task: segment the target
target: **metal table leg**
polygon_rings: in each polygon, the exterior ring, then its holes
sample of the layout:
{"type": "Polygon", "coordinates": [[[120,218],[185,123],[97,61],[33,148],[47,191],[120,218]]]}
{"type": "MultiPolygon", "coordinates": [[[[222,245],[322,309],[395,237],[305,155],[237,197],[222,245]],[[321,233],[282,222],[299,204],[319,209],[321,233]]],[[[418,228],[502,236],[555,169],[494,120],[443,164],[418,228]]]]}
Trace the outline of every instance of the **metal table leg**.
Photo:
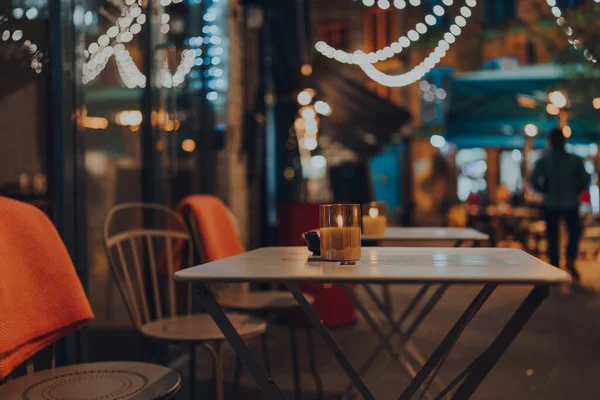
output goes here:
{"type": "Polygon", "coordinates": [[[458,340],[464,330],[494,291],[497,285],[485,285],[467,309],[462,315],[447,335],[437,347],[416,376],[402,394],[399,400],[410,400],[413,396],[428,378],[430,378],[423,392],[425,393],[451,350],[458,340]]]}
{"type": "MultiPolygon", "coordinates": [[[[456,386],[460,385],[451,398],[457,400],[469,399],[503,354],[541,304],[549,296],[549,286],[540,284],[533,289],[492,343],[465,369],[445,388],[434,398],[438,400],[444,399],[456,386]]],[[[451,350],[468,324],[497,286],[489,283],[483,289],[444,339],[436,349],[417,376],[401,395],[400,400],[411,399],[421,386],[426,380],[428,375],[437,373],[451,350]]]]}
{"type": "Polygon", "coordinates": [[[312,308],[301,291],[295,283],[286,283],[287,288],[288,288],[305,313],[315,330],[323,339],[325,343],[336,359],[358,390],[365,400],[374,400],[374,397],[362,380],[331,335],[316,313],[312,308]]]}
{"type": "Polygon", "coordinates": [[[548,285],[537,285],[530,293],[489,347],[477,358],[473,364],[469,374],[461,385],[453,395],[452,399],[465,399],[470,397],[475,391],[523,328],[541,304],[549,295],[549,289],[548,285]]]}
{"type": "MultiPolygon", "coordinates": [[[[402,332],[401,327],[404,323],[410,314],[417,306],[429,289],[429,285],[424,285],[411,301],[400,317],[395,322],[392,316],[386,314],[379,299],[368,285],[363,286],[372,297],[379,309],[383,312],[391,326],[391,330],[387,335],[383,334],[381,328],[372,318],[360,300],[356,295],[353,290],[344,285],[343,287],[354,302],[358,310],[363,316],[373,331],[378,335],[380,342],[367,360],[359,369],[359,374],[364,375],[371,369],[383,350],[387,348],[393,359],[400,359],[404,368],[407,370],[411,377],[416,376],[415,368],[409,360],[405,357],[399,357],[399,352],[402,351],[409,355],[420,365],[424,363],[424,358],[414,346],[410,346],[409,340],[418,328],[425,318],[439,301],[447,289],[449,285],[441,285],[428,300],[409,326],[406,332],[402,332]],[[394,348],[390,341],[396,334],[400,336],[400,342],[398,347],[394,348]]],[[[344,390],[344,395],[348,395],[354,388],[350,385],[344,390]]],[[[438,381],[438,386],[445,387],[442,383],[438,381]]]]}
{"type": "Polygon", "coordinates": [[[206,310],[211,316],[226,338],[236,353],[240,358],[262,391],[264,399],[277,400],[285,399],[278,387],[271,378],[264,371],[254,357],[216,300],[204,284],[196,284],[195,288],[198,299],[206,310]]]}

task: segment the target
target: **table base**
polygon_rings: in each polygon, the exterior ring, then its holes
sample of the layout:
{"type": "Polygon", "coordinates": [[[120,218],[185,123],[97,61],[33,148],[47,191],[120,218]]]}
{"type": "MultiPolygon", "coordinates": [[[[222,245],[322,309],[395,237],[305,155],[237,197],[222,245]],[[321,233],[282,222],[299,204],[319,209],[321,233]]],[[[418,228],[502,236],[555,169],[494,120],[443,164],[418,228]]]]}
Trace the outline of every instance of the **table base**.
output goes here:
{"type": "MultiPolygon", "coordinates": [[[[536,285],[491,344],[478,357],[434,398],[443,399],[456,388],[451,399],[469,399],[543,301],[549,294],[548,284],[536,285]]],[[[400,400],[422,399],[462,333],[496,288],[497,284],[486,284],[451,329],[400,396],[400,400]],[[419,397],[415,397],[419,392],[419,397]]],[[[196,284],[196,293],[199,300],[217,324],[262,391],[265,399],[285,399],[273,380],[265,373],[233,326],[216,300],[204,284],[196,284]]],[[[376,399],[344,354],[296,284],[288,282],[286,285],[304,311],[315,330],[321,337],[357,390],[366,400],[376,399]]],[[[443,284],[436,292],[441,297],[449,285],[443,284]]],[[[429,311],[426,305],[418,314],[424,317],[429,311]]],[[[410,337],[416,328],[409,328],[403,334],[410,337]]],[[[389,339],[380,341],[384,348],[389,347],[389,339]]],[[[379,339],[386,339],[385,335],[379,339]]]]}

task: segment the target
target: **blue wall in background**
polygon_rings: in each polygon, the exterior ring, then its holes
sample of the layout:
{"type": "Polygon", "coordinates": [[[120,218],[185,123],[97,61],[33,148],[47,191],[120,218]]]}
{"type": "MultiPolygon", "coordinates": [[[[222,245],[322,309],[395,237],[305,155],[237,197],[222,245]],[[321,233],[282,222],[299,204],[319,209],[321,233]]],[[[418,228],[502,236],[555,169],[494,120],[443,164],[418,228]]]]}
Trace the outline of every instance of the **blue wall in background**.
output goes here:
{"type": "Polygon", "coordinates": [[[389,214],[393,215],[397,214],[401,205],[401,180],[400,171],[402,146],[399,144],[393,144],[387,148],[384,152],[378,154],[373,157],[370,162],[370,169],[375,197],[377,201],[383,201],[387,203],[389,214]]]}

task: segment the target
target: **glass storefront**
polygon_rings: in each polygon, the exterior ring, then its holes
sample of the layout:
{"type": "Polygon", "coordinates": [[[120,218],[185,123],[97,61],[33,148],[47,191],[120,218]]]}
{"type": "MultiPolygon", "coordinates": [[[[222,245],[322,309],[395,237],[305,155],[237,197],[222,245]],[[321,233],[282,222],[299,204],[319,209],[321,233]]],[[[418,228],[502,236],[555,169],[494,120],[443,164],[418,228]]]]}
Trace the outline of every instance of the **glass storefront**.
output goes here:
{"type": "MultiPolygon", "coordinates": [[[[224,141],[226,114],[228,77],[227,4],[226,0],[200,1],[163,0],[151,3],[152,11],[136,0],[128,0],[118,4],[112,1],[83,3],[75,8],[74,21],[80,29],[77,42],[77,53],[83,102],[82,123],[85,129],[85,168],[88,241],[87,248],[89,264],[88,291],[96,316],[92,329],[132,329],[132,324],[109,268],[103,245],[103,226],[106,215],[113,206],[127,202],[157,202],[173,207],[187,195],[200,192],[215,193],[216,150],[224,141]]],[[[122,224],[128,226],[143,226],[143,215],[132,215],[122,224]]]]}
{"type": "MultiPolygon", "coordinates": [[[[87,330],[90,341],[95,341],[107,329],[133,333],[133,327],[111,273],[104,249],[103,232],[105,219],[112,206],[127,202],[155,202],[173,207],[185,196],[195,193],[215,193],[217,189],[217,153],[225,142],[229,83],[228,0],[161,0],[145,2],[134,0],[65,0],[51,4],[46,0],[0,0],[0,130],[2,137],[0,180],[0,194],[33,203],[47,210],[63,234],[82,242],[69,247],[78,249],[73,258],[84,282],[96,317],[87,330]],[[64,214],[72,215],[73,226],[63,226],[64,214]],[[78,218],[72,209],[82,210],[78,218]],[[69,169],[58,163],[71,163],[69,169]],[[81,183],[77,186],[68,178],[81,183]]],[[[118,224],[133,227],[144,222],[140,214],[118,224]]],[[[90,351],[89,359],[116,358],[90,351]]]]}
{"type": "Polygon", "coordinates": [[[0,0],[0,132],[2,132],[2,159],[0,171],[0,193],[34,202],[50,212],[51,202],[47,195],[47,185],[49,162],[48,152],[50,144],[50,67],[49,63],[50,47],[50,13],[47,0],[0,0]]]}

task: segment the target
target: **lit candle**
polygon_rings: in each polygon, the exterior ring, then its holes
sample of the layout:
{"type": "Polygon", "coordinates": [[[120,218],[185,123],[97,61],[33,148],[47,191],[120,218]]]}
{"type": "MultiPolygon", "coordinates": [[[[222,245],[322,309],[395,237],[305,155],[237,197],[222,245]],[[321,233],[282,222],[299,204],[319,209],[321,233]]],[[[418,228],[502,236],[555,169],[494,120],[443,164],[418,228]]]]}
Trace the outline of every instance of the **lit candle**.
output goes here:
{"type": "MultiPolygon", "coordinates": [[[[321,226],[320,231],[321,253],[321,258],[328,260],[333,260],[350,261],[359,260],[361,255],[361,230],[357,222],[345,220],[341,212],[336,217],[332,218],[335,222],[336,226],[321,226]]],[[[355,212],[358,214],[358,210],[355,212]]]]}
{"type": "Polygon", "coordinates": [[[362,215],[362,230],[363,234],[368,235],[379,235],[384,234],[387,226],[387,217],[379,214],[379,209],[373,206],[368,209],[368,215],[362,215]]]}

